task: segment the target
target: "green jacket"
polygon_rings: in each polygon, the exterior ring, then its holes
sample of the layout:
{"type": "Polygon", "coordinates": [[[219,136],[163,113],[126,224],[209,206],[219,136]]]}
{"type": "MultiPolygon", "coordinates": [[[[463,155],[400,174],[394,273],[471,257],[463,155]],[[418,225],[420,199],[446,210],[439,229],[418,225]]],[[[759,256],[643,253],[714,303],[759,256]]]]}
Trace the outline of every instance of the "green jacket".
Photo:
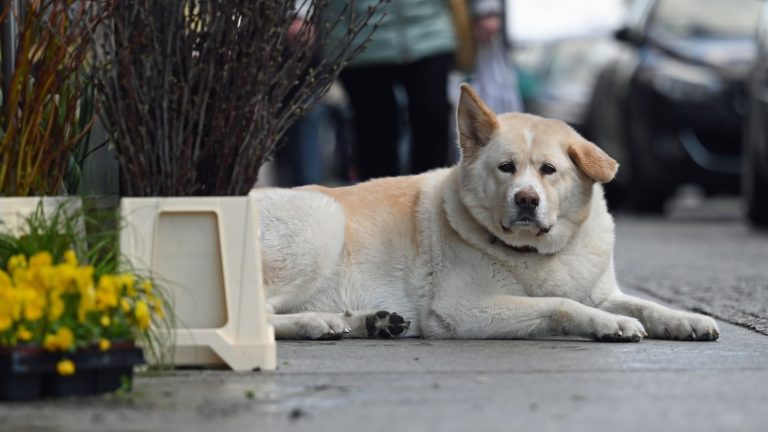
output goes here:
{"type": "MultiPolygon", "coordinates": [[[[380,22],[378,29],[373,33],[366,49],[351,62],[349,66],[381,64],[400,64],[409,63],[433,55],[454,52],[456,45],[456,37],[448,5],[446,0],[393,0],[389,3],[379,6],[369,23],[380,22]]],[[[341,12],[349,0],[330,0],[324,18],[326,22],[332,22],[341,12]]],[[[330,40],[325,49],[326,53],[333,50],[334,46],[333,40],[337,40],[347,28],[349,17],[347,13],[345,20],[329,33],[330,40]]],[[[369,7],[376,4],[377,0],[354,0],[354,16],[362,16],[369,7]]],[[[370,33],[370,29],[363,29],[361,34],[366,35],[370,33]]]]}

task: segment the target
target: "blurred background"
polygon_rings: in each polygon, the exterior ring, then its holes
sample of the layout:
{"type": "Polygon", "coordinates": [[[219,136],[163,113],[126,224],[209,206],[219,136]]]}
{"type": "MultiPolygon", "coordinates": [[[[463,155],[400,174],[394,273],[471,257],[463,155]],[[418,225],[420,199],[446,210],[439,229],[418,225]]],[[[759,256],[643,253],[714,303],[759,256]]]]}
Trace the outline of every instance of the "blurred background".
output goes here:
{"type": "MultiPolygon", "coordinates": [[[[768,4],[758,0],[592,0],[583,3],[566,0],[507,0],[503,2],[503,48],[515,79],[511,81],[523,102],[516,109],[565,121],[617,159],[622,164],[617,179],[605,188],[613,211],[665,215],[672,218],[703,217],[745,218],[756,227],[768,227],[768,60],[768,4]]],[[[274,161],[263,168],[259,184],[289,186],[311,183],[342,185],[360,180],[356,170],[354,116],[343,86],[337,84],[314,111],[292,128],[274,161]]],[[[479,71],[451,72],[449,98],[455,105],[458,83],[473,80],[479,71]]],[[[397,145],[402,174],[408,174],[410,134],[402,133],[397,145]]],[[[408,109],[396,118],[403,132],[409,129],[408,109]]],[[[395,88],[396,102],[403,107],[408,104],[405,90],[395,88]]],[[[453,149],[450,159],[458,157],[453,149]]]]}

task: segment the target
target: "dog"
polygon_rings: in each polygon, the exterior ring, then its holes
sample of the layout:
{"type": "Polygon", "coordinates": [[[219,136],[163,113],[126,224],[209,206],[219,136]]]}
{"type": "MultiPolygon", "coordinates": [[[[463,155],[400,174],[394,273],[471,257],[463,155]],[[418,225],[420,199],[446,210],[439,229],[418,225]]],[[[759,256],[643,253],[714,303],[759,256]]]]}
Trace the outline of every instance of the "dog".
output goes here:
{"type": "Polygon", "coordinates": [[[313,186],[290,189],[264,189],[255,194],[262,218],[262,265],[269,318],[278,339],[390,338],[404,336],[431,338],[483,339],[522,339],[572,336],[602,341],[637,342],[644,338],[708,341],[719,339],[717,322],[706,316],[676,310],[620,292],[613,263],[614,223],[607,209],[601,184],[611,181],[618,170],[618,163],[563,122],[520,113],[494,114],[469,85],[464,84],[457,109],[458,139],[462,158],[455,166],[412,176],[375,179],[349,187],[330,188],[313,186]]]}

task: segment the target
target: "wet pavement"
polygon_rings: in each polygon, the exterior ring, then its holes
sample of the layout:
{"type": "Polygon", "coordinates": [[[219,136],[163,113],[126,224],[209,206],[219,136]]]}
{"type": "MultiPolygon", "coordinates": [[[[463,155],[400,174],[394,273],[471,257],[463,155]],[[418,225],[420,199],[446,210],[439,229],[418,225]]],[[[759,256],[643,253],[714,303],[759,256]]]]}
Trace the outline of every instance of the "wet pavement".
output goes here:
{"type": "Polygon", "coordinates": [[[25,432],[72,431],[318,431],[363,430],[433,431],[552,430],[587,431],[634,430],[763,431],[768,420],[765,402],[768,398],[768,337],[724,323],[720,342],[690,342],[644,341],[634,344],[610,344],[571,340],[525,341],[443,341],[411,340],[387,341],[288,342],[279,344],[279,371],[238,374],[227,371],[185,371],[137,377],[133,393],[99,398],[0,405],[0,430],[25,432]]]}

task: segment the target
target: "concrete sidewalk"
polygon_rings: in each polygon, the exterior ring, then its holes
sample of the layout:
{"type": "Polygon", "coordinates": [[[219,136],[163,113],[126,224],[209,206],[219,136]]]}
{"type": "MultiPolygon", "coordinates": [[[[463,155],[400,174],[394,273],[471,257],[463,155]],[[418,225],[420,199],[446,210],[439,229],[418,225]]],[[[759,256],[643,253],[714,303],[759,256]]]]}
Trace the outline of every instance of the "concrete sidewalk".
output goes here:
{"type": "Polygon", "coordinates": [[[748,327],[768,335],[768,232],[760,232],[751,229],[738,220],[671,221],[623,216],[617,219],[616,265],[618,277],[623,287],[632,287],[671,303],[680,308],[702,311],[719,319],[748,327]]]}
{"type": "MultiPolygon", "coordinates": [[[[768,336],[720,322],[722,336],[719,342],[674,342],[646,340],[636,344],[614,344],[572,340],[554,341],[437,341],[422,340],[310,342],[281,342],[278,346],[279,371],[238,374],[232,372],[191,370],[137,377],[132,394],[64,401],[47,401],[28,404],[0,404],[0,431],[29,432],[81,431],[238,431],[261,432],[304,431],[318,432],[495,431],[719,431],[768,431],[768,336]]],[[[767,289],[768,236],[751,232],[737,220],[686,223],[624,217],[618,219],[617,266],[620,280],[645,292],[684,307],[693,307],[759,329],[768,315],[767,289]]]]}
{"type": "Polygon", "coordinates": [[[399,431],[492,431],[497,430],[642,431],[765,431],[768,424],[768,336],[721,322],[722,338],[717,343],[649,341],[632,344],[597,343],[588,341],[434,341],[424,340],[309,342],[288,342],[279,344],[279,369],[276,373],[260,372],[237,374],[226,371],[183,371],[137,378],[132,394],[76,400],[0,405],[0,430],[24,432],[75,431],[399,431]]]}

